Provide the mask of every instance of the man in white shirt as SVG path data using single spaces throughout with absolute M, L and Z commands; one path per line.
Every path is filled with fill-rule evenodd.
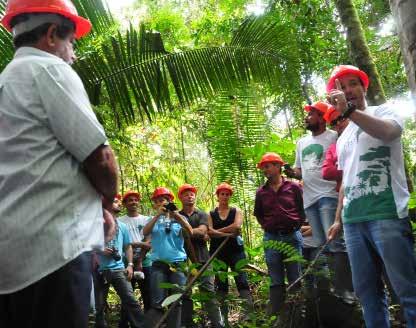
M 343 223 L 345 239 L 352 270 L 354 290 L 362 305 L 365 320 L 367 328 L 390 328 L 389 316 L 382 275 L 384 269 L 403 308 L 407 327 L 416 327 L 416 262 L 413 247 L 414 242 L 407 207 L 409 196 L 405 175 L 401 136 L 403 129 L 403 122 L 394 109 L 385 104 L 368 108 L 365 97 L 369 81 L 366 73 L 351 65 L 340 65 L 334 69 L 327 85 L 327 90 L 331 102 L 344 118 L 349 118 L 350 122 L 337 141 L 338 166 L 343 172 L 342 185 L 340 189 L 336 220 L 328 233 L 330 239 L 335 238 Z
M 127 214 L 119 218 L 119 221 L 125 223 L 128 228 L 131 240 L 131 244 L 133 248 L 133 261 L 135 274 L 132 281 L 133 289 L 136 283 L 138 284 L 143 301 L 145 311 L 150 310 L 150 288 L 151 262 L 150 257 L 146 255 L 151 248 L 149 237 L 143 235 L 143 227 L 151 220 L 151 216 L 146 216 L 139 213 L 139 209 L 141 197 L 139 193 L 135 191 L 127 191 L 122 198 L 122 203 L 127 210 Z
M 92 110 L 87 94 L 79 77 L 69 65 L 74 60 L 73 41 L 89 32 L 91 25 L 87 20 L 77 15 L 76 9 L 69 0 L 9 0 L 5 15 L 0 22 L 12 33 L 16 52 L 13 59 L 0 75 L 0 193 L 2 197 L 0 204 L 0 265 L 1 269 L 0 290 L 0 327 L 87 327 L 91 284 L 91 249 L 103 246 L 103 217 L 102 200 L 109 210 L 117 189 L 117 164 L 102 127 Z

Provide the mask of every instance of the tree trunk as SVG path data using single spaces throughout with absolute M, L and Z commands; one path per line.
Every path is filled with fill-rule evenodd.
M 400 40 L 401 49 L 406 71 L 408 82 L 412 95 L 414 101 L 416 106 L 416 0 L 389 0 L 392 13 L 395 19 L 399 38 Z
M 342 24 L 346 29 L 347 40 L 350 51 L 350 56 L 354 64 L 367 73 L 370 79 L 370 84 L 367 93 L 367 99 L 370 105 L 378 105 L 383 103 L 386 101 L 384 91 L 376 67 L 369 50 L 357 11 L 353 4 L 352 0 L 334 0 L 336 6 L 340 16 Z

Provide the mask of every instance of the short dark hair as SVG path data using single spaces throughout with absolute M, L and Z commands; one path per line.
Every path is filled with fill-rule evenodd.
M 23 33 L 14 38 L 13 42 L 15 49 L 25 46 L 32 46 L 36 44 L 47 32 L 52 23 L 45 23 L 28 32 Z M 63 16 L 64 24 L 57 25 L 56 34 L 60 39 L 64 39 L 68 37 L 71 32 L 72 34 L 75 30 L 75 24 L 70 20 Z M 40 15 L 44 13 L 32 13 L 30 14 L 21 14 L 14 17 L 11 21 L 10 25 L 13 27 L 16 25 L 29 19 L 30 15 Z

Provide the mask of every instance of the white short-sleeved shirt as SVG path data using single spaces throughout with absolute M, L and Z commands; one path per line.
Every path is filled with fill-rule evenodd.
M 135 243 L 138 242 L 142 242 L 144 238 L 143 231 L 144 226 L 151 220 L 151 217 L 147 216 L 141 215 L 135 217 L 131 217 L 127 215 L 126 215 L 119 218 L 117 219 L 127 225 L 128 229 L 131 239 L 131 241 Z
M 337 198 L 336 186 L 336 182 L 323 179 L 322 174 L 322 167 L 326 152 L 330 145 L 336 141 L 338 135 L 333 131 L 328 130 L 317 136 L 309 135 L 302 138 L 297 142 L 295 167 L 302 169 L 303 189 L 303 193 L 304 207 L 306 208 L 312 205 L 321 198 L 326 197 Z
M 0 219 L 0 294 L 11 293 L 25 288 L 61 267 L 85 251 L 103 245 L 103 225 L 101 201 L 99 196 L 86 177 L 81 164 L 97 147 L 106 142 L 106 136 L 93 111 L 81 80 L 72 68 L 61 59 L 56 56 L 32 47 L 22 47 L 17 50 L 13 60 L 0 75 Z
M 351 121 L 338 140 L 337 145 L 338 165 L 343 171 L 344 198 L 343 203 L 343 223 L 350 223 L 384 219 L 405 218 L 408 214 L 407 207 L 409 196 L 404 168 L 403 151 L 400 137 L 390 142 L 386 143 L 381 140 L 372 137 Z M 403 130 L 403 121 L 387 104 L 376 107 L 368 107 L 364 113 L 380 118 L 394 120 Z

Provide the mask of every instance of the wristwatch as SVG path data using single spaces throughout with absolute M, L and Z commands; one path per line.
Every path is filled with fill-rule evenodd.
M 348 118 L 357 108 L 353 103 L 349 102 L 347 102 L 347 110 L 340 116 L 344 119 Z
M 130 262 L 129 261 L 128 266 L 132 266 L 133 268 L 133 264 L 134 263 Z

